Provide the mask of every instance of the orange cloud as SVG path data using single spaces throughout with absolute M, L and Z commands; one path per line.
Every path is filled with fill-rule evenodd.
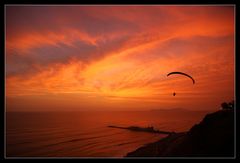
M 21 36 L 18 36 L 13 38 L 9 38 L 7 41 L 7 49 L 14 49 L 20 53 L 18 54 L 23 54 L 35 48 L 38 48 L 46 45 L 50 46 L 54 46 L 58 47 L 62 45 L 59 44 L 66 44 L 66 45 L 74 47 L 73 43 L 80 40 L 86 42 L 87 44 L 96 45 L 97 38 L 90 37 L 88 34 L 75 29 L 65 29 L 67 30 L 57 32 L 47 31 L 43 33 L 38 32 L 32 33 L 28 33 Z
M 83 105 L 87 107 L 94 107 L 110 108 L 119 107 L 119 105 L 133 105 L 135 109 L 143 107 L 175 107 L 181 106 L 190 108 L 192 107 L 200 109 L 205 105 L 204 100 L 211 106 L 215 106 L 226 99 L 231 99 L 234 95 L 234 27 L 233 10 L 228 8 L 220 7 L 211 8 L 199 7 L 162 7 L 154 8 L 153 12 L 151 7 L 143 7 L 141 11 L 138 7 L 132 8 L 135 12 L 128 10 L 125 12 L 119 12 L 119 8 L 113 11 L 112 15 L 107 16 L 104 9 L 100 11 L 98 8 L 91 8 L 89 15 L 93 18 L 100 22 L 116 19 L 116 27 L 122 23 L 131 24 L 125 28 L 110 32 L 106 31 L 93 35 L 80 28 L 66 28 L 60 32 L 54 32 L 50 31 L 43 34 L 37 33 L 32 33 L 20 35 L 16 38 L 11 38 L 7 39 L 7 48 L 19 50 L 25 53 L 29 52 L 46 45 L 55 47 L 64 44 L 75 49 L 79 40 L 92 45 L 98 50 L 92 52 L 101 56 L 98 60 L 94 54 L 88 62 L 75 57 L 70 57 L 63 63 L 52 63 L 30 75 L 9 76 L 6 80 L 6 93 L 7 97 L 11 98 L 35 96 L 42 96 L 51 98 L 56 95 L 59 99 L 72 99 L 70 103 L 76 103 L 76 107 Z M 195 86 L 185 78 L 179 76 L 166 77 L 166 74 L 172 71 L 182 71 L 191 74 L 196 80 Z M 84 55 L 89 55 L 80 48 L 77 53 Z M 137 27 L 135 32 L 129 33 L 134 25 Z M 177 91 L 177 97 L 172 97 L 172 91 Z M 120 44 L 114 41 L 123 39 Z M 61 104 L 70 102 L 62 100 Z M 110 49 L 103 49 L 111 45 Z M 37 60 L 33 65 L 38 64 Z M 191 11 L 192 14 L 186 14 Z M 212 101 L 206 98 L 214 99 Z M 224 10 L 225 14 L 221 14 Z

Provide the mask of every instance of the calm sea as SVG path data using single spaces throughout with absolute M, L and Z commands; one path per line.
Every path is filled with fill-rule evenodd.
M 6 121 L 6 156 L 9 157 L 15 156 L 20 157 L 88 157 L 123 157 L 128 153 L 144 145 L 161 139 L 167 135 L 131 131 L 122 129 L 106 127 L 109 125 L 113 125 L 126 127 L 134 125 L 144 127 L 152 126 L 157 129 L 162 130 L 179 132 L 188 130 L 196 123 L 200 122 L 206 113 L 207 112 L 193 112 L 185 111 L 177 112 L 173 110 L 169 111 L 130 111 L 82 112 L 7 112 Z

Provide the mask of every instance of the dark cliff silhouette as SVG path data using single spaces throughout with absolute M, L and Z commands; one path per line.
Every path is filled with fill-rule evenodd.
M 228 108 L 206 115 L 204 119 L 198 124 L 193 126 L 188 132 L 171 134 L 168 136 L 158 141 L 159 142 L 152 143 L 140 148 L 133 152 L 128 153 L 126 157 L 233 157 L 234 155 L 234 108 L 230 109 Z

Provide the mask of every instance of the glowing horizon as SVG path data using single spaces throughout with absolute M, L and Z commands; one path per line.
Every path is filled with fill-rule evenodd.
M 173 108 L 180 107 L 194 110 L 215 109 L 223 102 L 234 99 L 234 19 L 234 6 L 6 6 L 6 89 L 7 111 L 66 110 L 146 110 L 158 108 Z M 180 76 L 166 76 L 169 72 L 178 71 L 187 73 L 194 77 L 196 84 L 192 85 L 191 80 Z M 174 97 L 171 95 L 174 91 L 178 94 Z

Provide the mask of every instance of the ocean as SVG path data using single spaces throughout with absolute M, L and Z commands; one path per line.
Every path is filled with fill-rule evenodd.
M 116 128 L 110 128 L 109 125 L 121 126 L 122 127 L 134 126 L 147 127 L 152 126 L 156 129 L 167 131 L 183 132 L 188 130 L 195 124 L 200 122 L 207 112 L 186 111 L 182 110 L 178 111 L 173 109 L 168 111 L 161 110 L 143 111 L 93 111 L 71 112 L 6 112 L 5 138 L 6 156 L 9 157 L 123 157 L 129 152 L 133 151 L 144 145 L 162 139 L 168 135 L 153 133 L 139 132 Z

